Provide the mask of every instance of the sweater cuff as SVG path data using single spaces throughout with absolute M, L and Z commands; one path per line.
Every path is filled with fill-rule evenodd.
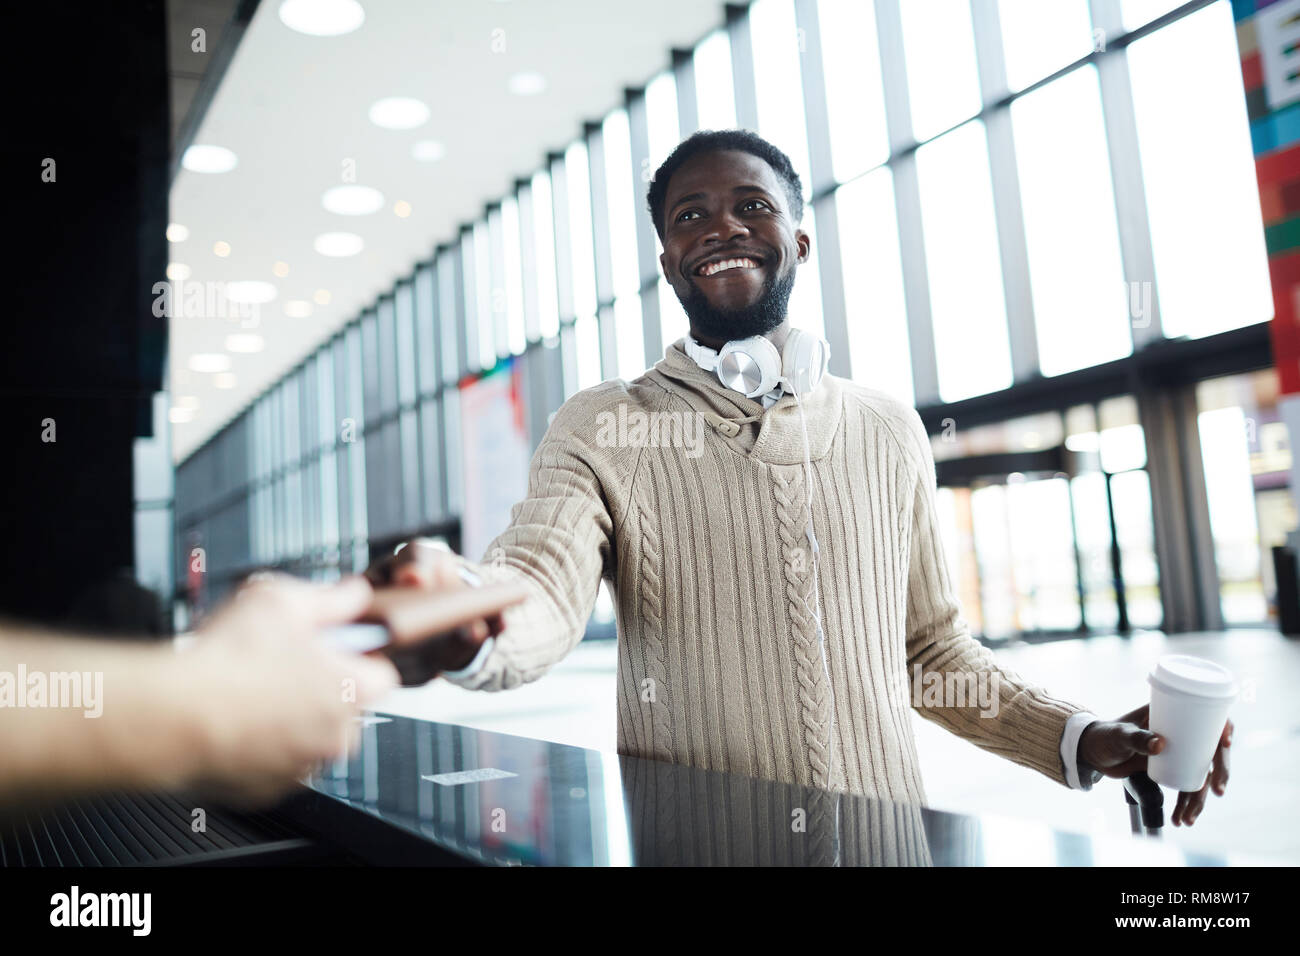
M 1067 722 L 1061 739 L 1060 752 L 1066 775 L 1067 784 L 1072 789 L 1089 791 L 1102 775 L 1089 767 L 1089 772 L 1081 779 L 1078 764 L 1078 742 L 1084 730 L 1099 719 L 1096 715 L 1086 711 L 1081 711 L 1071 716 Z
M 483 668 L 486 660 L 490 654 L 494 643 L 494 638 L 490 636 L 484 640 L 472 662 L 458 670 L 445 670 L 440 675 L 454 683 L 459 683 L 464 679 L 470 678 Z

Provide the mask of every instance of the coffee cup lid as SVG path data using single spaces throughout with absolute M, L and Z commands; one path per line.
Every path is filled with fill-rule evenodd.
M 1237 685 L 1230 671 L 1215 662 L 1187 655 L 1165 655 L 1159 659 L 1149 678 L 1152 683 L 1159 683 L 1172 690 L 1199 696 L 1216 698 L 1235 697 L 1238 691 Z

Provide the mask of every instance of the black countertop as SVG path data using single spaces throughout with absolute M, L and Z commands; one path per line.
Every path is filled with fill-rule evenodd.
M 1161 838 L 1077 835 L 1007 816 L 965 816 L 871 797 L 831 793 L 811 788 L 397 716 L 375 715 L 364 718 L 360 750 L 315 774 L 291 809 L 295 821 L 366 861 L 379 864 L 460 863 L 499 865 L 616 866 L 630 865 L 929 866 L 1039 865 L 1084 866 L 1216 866 L 1254 861 L 1186 851 Z M 1123 801 L 1119 787 L 1108 783 L 1114 799 Z

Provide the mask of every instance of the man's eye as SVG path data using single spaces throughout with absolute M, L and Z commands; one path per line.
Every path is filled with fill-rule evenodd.
M 766 202 L 760 199 L 752 199 L 745 202 L 742 206 L 743 209 L 748 209 L 753 203 L 763 207 L 767 206 Z
M 681 214 L 677 217 L 677 221 L 680 222 L 684 220 L 687 216 L 698 215 L 700 214 L 694 210 L 687 210 Z

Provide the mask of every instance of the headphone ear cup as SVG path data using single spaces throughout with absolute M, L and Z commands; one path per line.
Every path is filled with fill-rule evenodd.
M 778 386 L 782 373 L 782 359 L 770 341 L 762 335 L 726 343 L 718 354 L 717 374 L 721 384 L 754 399 Z
M 783 349 L 782 360 L 784 377 L 791 382 L 800 396 L 808 395 L 816 389 L 827 368 L 829 359 L 829 346 L 823 339 L 810 333 L 791 328 Z

